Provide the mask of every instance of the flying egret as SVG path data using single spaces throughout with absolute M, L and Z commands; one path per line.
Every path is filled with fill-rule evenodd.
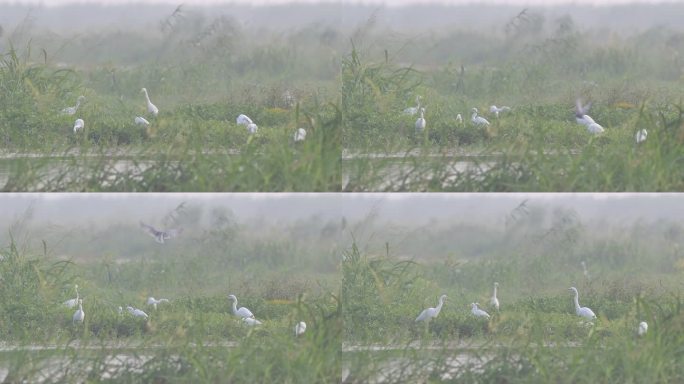
M 471 313 L 475 316 L 479 318 L 483 318 L 490 319 L 490 315 L 488 313 L 483 310 L 478 308 L 478 303 L 471 303 Z
M 425 109 L 421 107 L 420 112 L 420 116 L 416 121 L 415 126 L 415 130 L 416 134 L 421 134 L 425 129 L 426 125 L 426 121 L 424 117 L 424 113 Z
M 73 131 L 75 134 L 84 129 L 84 120 L 79 118 L 79 119 L 76 120 L 73 129 Z
M 182 232 L 184 228 L 177 228 L 166 230 L 159 230 L 153 227 L 142 222 L 140 222 L 140 226 L 151 236 L 155 238 L 156 242 L 161 243 L 159 244 L 164 244 L 166 240 L 179 236 Z
M 61 110 L 61 114 L 70 115 L 75 115 L 77 111 L 81 104 L 84 100 L 85 99 L 83 95 L 82 95 L 77 98 L 76 105 L 73 107 L 68 107 Z
M 645 335 L 648 329 L 648 324 L 644 321 L 643 321 L 639 323 L 638 330 L 637 329 L 638 336 L 642 336 Z
M 645 141 L 648 133 L 646 129 L 641 129 L 635 134 L 636 143 L 639 144 Z
M 494 116 L 498 118 L 500 113 L 510 111 L 511 108 L 506 106 L 498 107 L 496 105 L 492 105 L 489 110 L 491 114 L 492 113 L 496 115 Z
M 146 319 L 146 321 L 149 317 L 145 312 L 139 309 L 134 308 L 130 306 L 127 306 L 127 310 L 132 316 Z
M 294 329 L 295 333 L 295 336 L 299 336 L 303 334 L 306 330 L 306 324 L 304 321 L 300 321 L 295 327 Z
M 242 320 L 245 324 L 246 324 L 250 326 L 261 325 L 262 323 L 262 322 L 254 318 L 248 317 L 242 318 Z
M 411 107 L 404 109 L 403 113 L 406 115 L 410 115 L 413 116 L 417 114 L 420 111 L 421 107 L 421 101 L 422 97 L 420 96 L 416 96 L 416 107 Z
M 147 300 L 147 304 L 148 306 L 151 305 L 153 306 L 154 310 L 157 310 L 157 305 L 161 303 L 167 303 L 170 301 L 167 299 L 163 298 L 158 300 L 153 297 L 149 297 Z
M 584 106 L 581 105 L 581 100 L 577 99 L 576 102 L 575 115 L 577 124 L 585 125 L 590 133 L 595 134 L 603 133 L 605 130 L 602 126 L 594 121 L 587 113 L 591 106 L 591 102 Z
M 82 307 L 82 299 L 79 299 L 78 304 L 79 309 L 75 312 L 72 318 L 72 325 L 76 323 L 76 322 L 83 323 L 85 316 L 85 314 Z
M 298 128 L 294 135 L 294 141 L 296 142 L 300 142 L 305 140 L 307 132 L 306 131 L 304 128 Z
M 135 124 L 139 125 L 148 126 L 150 125 L 149 121 L 145 119 L 146 118 L 140 116 L 136 116 L 134 120 Z
M 248 127 L 246 127 L 249 134 L 254 134 L 257 132 L 258 128 L 257 124 L 251 123 L 246 126 Z
M 141 88 L 141 92 L 145 94 L 145 96 L 147 104 L 147 108 L 148 112 L 149 113 L 156 117 L 158 115 L 159 111 L 157 107 L 152 103 L 149 97 L 148 92 L 146 88 Z
M 478 116 L 478 109 L 476 108 L 472 108 L 472 115 L 471 120 L 474 125 L 479 126 L 488 126 L 490 125 L 489 121 L 484 118 L 480 116 Z
M 463 119 L 461 114 L 460 113 L 456 115 L 456 120 L 459 125 L 463 125 Z
M 428 308 L 422 311 L 415 321 L 417 322 L 424 321 L 428 321 L 433 318 L 436 318 L 439 314 L 443 305 L 444 301 L 448 296 L 444 294 L 440 296 L 438 305 L 433 308 Z
M 241 114 L 237 117 L 236 122 L 239 125 L 244 125 L 246 126 L 253 123 L 253 121 L 247 116 L 243 114 Z
M 499 301 L 497 297 L 497 289 L 499 284 L 498 282 L 494 282 L 494 286 L 493 295 L 490 299 L 490 305 L 496 309 L 496 311 L 499 311 Z
M 239 317 L 242 318 L 254 318 L 254 316 L 252 312 L 248 309 L 244 307 L 242 307 L 238 309 L 237 306 L 237 299 L 235 295 L 232 294 L 227 297 L 233 302 L 232 305 L 232 311 L 234 315 Z
M 78 305 L 79 301 L 79 295 L 78 288 L 78 284 L 75 284 L 75 286 L 76 298 L 65 301 L 63 304 L 64 305 L 69 308 L 74 308 Z
M 569 290 L 573 292 L 574 292 L 574 302 L 576 314 L 578 316 L 586 318 L 590 320 L 593 320 L 597 318 L 593 311 L 590 308 L 586 307 L 580 307 L 578 299 L 578 290 L 574 287 L 570 287 Z

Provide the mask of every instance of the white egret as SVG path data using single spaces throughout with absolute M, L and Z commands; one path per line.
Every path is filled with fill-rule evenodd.
M 415 321 L 417 322 L 424 321 L 428 321 L 433 318 L 436 318 L 439 314 L 446 298 L 448 296 L 444 294 L 440 296 L 438 305 L 432 308 L 428 308 L 422 311 Z
M 642 336 L 645 335 L 648 329 L 648 324 L 644 321 L 643 321 L 639 323 L 638 330 L 637 329 L 638 336 Z
M 149 97 L 148 92 L 146 88 L 141 88 L 141 92 L 145 94 L 145 96 L 147 104 L 147 108 L 148 112 L 149 113 L 156 117 L 158 115 L 159 111 L 157 107 L 152 103 Z
M 235 295 L 232 294 L 227 297 L 233 302 L 232 305 L 232 311 L 234 315 L 243 318 L 254 318 L 254 316 L 252 312 L 248 309 L 244 307 L 242 307 L 238 309 L 237 306 L 237 299 Z
M 304 321 L 300 321 L 295 327 L 294 329 L 295 331 L 295 336 L 299 336 L 303 334 L 306 330 L 306 324 Z
M 403 113 L 406 115 L 410 115 L 413 116 L 417 114 L 420 111 L 421 107 L 421 101 L 422 97 L 420 96 L 416 96 L 416 107 L 411 107 L 404 109 Z
M 475 316 L 479 318 L 483 318 L 490 319 L 490 315 L 488 313 L 483 310 L 478 308 L 478 303 L 471 303 L 471 313 Z
M 471 121 L 474 125 L 479 126 L 488 126 L 490 125 L 489 121 L 484 118 L 480 116 L 478 116 L 478 109 L 476 108 L 472 108 L 472 114 Z
M 248 317 L 242 318 L 242 320 L 245 324 L 246 324 L 250 326 L 261 325 L 262 323 L 262 322 L 254 318 Z
M 456 120 L 459 125 L 463 125 L 463 119 L 461 114 L 460 113 L 456 115 Z
M 65 301 L 63 304 L 64 305 L 69 308 L 74 308 L 78 305 L 79 301 L 79 295 L 78 288 L 78 284 L 75 284 L 75 286 L 76 298 Z
M 294 141 L 296 142 L 300 142 L 305 140 L 307 132 L 306 131 L 304 128 L 298 128 L 294 135 Z
M 425 109 L 421 107 L 420 112 L 420 116 L 416 121 L 415 126 L 415 130 L 416 134 L 418 134 L 422 133 L 425 129 L 426 125 L 426 121 L 424 117 L 424 113 Z
M 490 299 L 490 305 L 496 309 L 496 311 L 499 311 L 499 301 L 497 297 L 497 289 L 499 284 L 498 282 L 494 282 L 494 286 L 493 295 Z
M 140 318 L 143 318 L 147 320 L 149 317 L 145 312 L 139 309 L 134 308 L 130 306 L 127 306 L 127 310 L 132 316 Z
M 167 299 L 163 298 L 158 300 L 153 297 L 149 297 L 147 300 L 147 305 L 152 305 L 155 311 L 156 309 L 157 311 L 157 305 L 163 303 L 167 303 L 170 301 Z
M 75 134 L 84 129 L 84 120 L 79 118 L 79 119 L 76 120 L 73 129 L 73 131 Z
M 593 320 L 597 318 L 593 311 L 590 308 L 586 307 L 580 307 L 578 299 L 578 290 L 574 287 L 570 287 L 569 290 L 573 292 L 574 292 L 574 302 L 576 314 L 578 316 L 586 318 L 590 320 Z
M 602 126 L 594 121 L 587 113 L 591 106 L 591 102 L 584 106 L 581 105 L 581 100 L 577 99 L 575 113 L 576 121 L 578 124 L 585 125 L 590 133 L 595 134 L 603 133 L 605 130 Z
M 118 313 L 120 316 L 123 315 L 123 310 L 122 306 L 119 306 L 118 309 Z
M 75 312 L 72 318 L 72 325 L 76 323 L 76 322 L 83 323 L 85 316 L 85 314 L 82 307 L 82 299 L 79 299 L 78 304 L 79 309 Z
M 246 128 L 247 128 L 248 133 L 253 134 L 257 133 L 258 127 L 256 124 L 252 123 L 251 123 L 249 124 L 248 124 Z
M 246 126 L 253 123 L 253 121 L 247 116 L 243 114 L 241 114 L 237 117 L 236 122 L 239 125 L 244 125 Z
M 82 102 L 83 100 L 84 102 L 84 96 L 82 95 L 77 98 L 76 105 L 73 107 L 68 107 L 61 110 L 61 114 L 70 115 L 75 115 Z
M 646 129 L 642 129 L 638 131 L 635 136 L 636 143 L 639 144 L 645 141 L 648 133 Z
M 150 125 L 149 121 L 145 119 L 146 118 L 140 116 L 136 116 L 134 120 L 135 124 L 139 125 L 148 126 Z
M 154 240 L 160 244 L 164 244 L 166 240 L 179 236 L 182 232 L 184 228 L 177 228 L 166 230 L 159 230 L 153 227 L 142 222 L 140 222 L 140 226 L 151 236 L 156 239 Z
M 506 112 L 511 110 L 511 108 L 507 106 L 497 107 L 496 105 L 492 105 L 489 110 L 491 114 L 492 113 L 496 115 L 495 116 L 498 118 L 500 113 L 502 112 Z

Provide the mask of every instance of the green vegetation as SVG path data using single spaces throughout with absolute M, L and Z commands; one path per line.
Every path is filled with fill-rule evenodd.
M 261 226 L 262 233 L 255 237 L 253 224 L 238 224 L 226 211 L 214 210 L 208 213 L 212 226 L 198 225 L 201 210 L 185 206 L 171 212 L 169 222 L 186 227 L 181 236 L 159 245 L 138 228 L 108 222 L 75 230 L 44 226 L 15 224 L 12 228 L 19 233 L 0 252 L 0 306 L 1 367 L 7 374 L 5 381 L 34 381 L 46 375 L 48 382 L 99 381 L 110 378 L 117 382 L 171 382 L 175 381 L 240 382 L 269 380 L 288 383 L 311 382 L 339 382 L 341 330 L 336 262 L 328 241 L 321 240 L 319 232 L 304 232 L 303 227 L 275 228 Z M 248 307 L 263 324 L 255 327 L 244 325 L 231 311 L 230 292 L 237 295 L 240 306 Z M 85 324 L 72 324 L 73 309 L 66 308 L 62 303 L 75 296 L 73 284 L 77 284 L 85 313 Z M 134 317 L 125 311 L 127 304 L 149 313 L 149 322 Z M 148 296 L 171 299 L 155 309 L 145 304 Z M 299 320 L 307 323 L 306 334 L 294 337 L 294 326 Z M 291 241 L 293 232 L 308 242 Z M 118 306 L 124 306 L 124 314 L 118 314 Z M 67 260 L 60 256 L 62 252 L 71 256 Z
M 31 24 L 18 27 L 0 61 L 0 141 L 4 156 L 0 168 L 5 177 L 1 188 L 11 191 L 331 191 L 340 190 L 340 113 L 336 105 L 338 67 L 329 55 L 337 42 L 323 27 L 308 26 L 284 34 L 273 30 L 265 36 L 246 33 L 235 20 L 224 17 L 207 20 L 179 7 L 173 14 L 163 20 L 158 30 L 123 33 L 105 32 L 62 39 L 31 29 Z M 239 114 L 247 114 L 260 128 L 254 136 L 234 121 Z M 160 110 L 158 117 L 148 115 L 144 96 L 139 92 L 144 86 L 149 91 L 151 100 Z M 74 106 L 79 95 L 86 97 L 74 116 L 60 114 L 63 108 Z M 298 127 L 308 130 L 304 143 L 295 143 L 293 137 Z M 75 135 L 73 128 L 76 117 L 85 120 L 85 130 Z M 136 116 L 143 116 L 152 123 L 147 127 L 133 123 Z
M 354 245 L 345 256 L 343 266 L 344 382 L 365 382 L 371 380 L 427 382 L 453 381 L 466 382 L 558 382 L 563 383 L 680 381 L 684 376 L 681 364 L 684 318 L 681 293 L 684 258 L 678 246 L 684 239 L 682 226 L 671 222 L 636 223 L 629 227 L 599 223 L 582 223 L 572 211 L 559 210 L 550 213 L 522 206 L 511 213 L 503 230 L 468 224 L 431 225 L 429 230 L 403 241 L 411 244 L 412 251 L 401 248 L 402 253 L 419 253 L 422 259 L 402 260 L 393 255 L 391 244 L 387 244 L 384 255 L 367 254 Z M 580 305 L 590 307 L 599 317 L 592 325 L 575 315 L 570 286 L 579 288 Z M 423 309 L 436 306 L 440 294 L 449 295 L 440 314 L 428 324 L 414 322 Z M 478 302 L 493 316 L 490 321 L 475 318 L 470 311 L 471 302 Z M 494 281 L 499 282 L 500 312 L 489 306 Z M 637 327 L 640 321 L 648 321 L 648 334 L 637 337 Z M 588 276 L 583 274 L 582 261 L 587 262 Z M 453 242 L 461 245 L 456 249 L 444 247 Z
M 604 39 L 605 31 L 579 30 L 569 16 L 546 22 L 541 14 L 526 10 L 510 21 L 501 32 L 487 34 L 473 31 L 449 31 L 419 36 L 393 35 L 373 29 L 372 23 L 358 34 L 350 55 L 342 63 L 343 144 L 346 154 L 343 165 L 343 189 L 349 191 L 675 191 L 682 190 L 684 149 L 684 73 L 682 33 L 664 28 L 654 28 L 638 34 Z M 605 133 L 595 137 L 575 121 L 574 108 L 576 98 L 594 103 L 589 115 L 605 128 Z M 403 114 L 404 108 L 416 106 L 417 95 L 425 109 L 426 131 L 418 136 L 413 132 L 417 115 Z M 475 127 L 470 121 L 473 106 L 492 123 L 488 128 Z M 489 112 L 489 105 L 509 106 L 513 109 L 496 117 Z M 648 129 L 647 141 L 637 146 L 635 134 L 641 129 Z M 463 124 L 457 122 L 457 113 L 463 116 Z

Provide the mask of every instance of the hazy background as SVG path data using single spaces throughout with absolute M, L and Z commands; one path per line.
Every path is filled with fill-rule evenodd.
M 171 252 L 202 255 L 202 249 L 220 238 L 229 248 L 234 241 L 243 245 L 281 242 L 306 249 L 312 259 L 321 259 L 329 270 L 355 241 L 370 253 L 383 252 L 388 242 L 396 256 L 404 258 L 441 258 L 453 254 L 466 258 L 477 257 L 495 249 L 506 249 L 502 244 L 524 242 L 558 232 L 565 234 L 580 231 L 587 239 L 614 239 L 652 232 L 669 239 L 663 246 L 684 242 L 684 195 L 680 194 L 26 194 L 0 196 L 3 247 L 7 245 L 10 233 L 31 248 L 42 249 L 44 239 L 53 254 L 59 257 L 98 260 L 105 255 L 121 259 Z M 181 236 L 161 246 L 139 228 L 139 220 L 160 228 L 181 227 L 185 229 Z

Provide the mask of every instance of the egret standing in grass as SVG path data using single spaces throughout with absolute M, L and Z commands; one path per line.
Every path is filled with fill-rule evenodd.
M 593 311 L 590 308 L 586 307 L 580 307 L 578 299 L 578 290 L 574 287 L 570 287 L 569 290 L 570 291 L 574 292 L 574 302 L 576 315 L 591 320 L 593 320 L 597 318 Z
M 78 288 L 78 284 L 75 284 L 76 299 L 69 299 L 62 304 L 69 308 L 74 308 L 78 305 L 79 301 L 79 295 Z
M 143 318 L 147 320 L 149 317 L 145 312 L 139 309 L 134 308 L 130 306 L 127 306 L 127 311 L 133 316 L 139 318 Z
M 82 102 L 83 100 L 84 102 L 84 96 L 82 95 L 77 98 L 76 105 L 73 107 L 69 107 L 62 109 L 61 113 L 67 115 L 75 115 Z
M 254 134 L 257 132 L 258 128 L 257 124 L 251 123 L 246 126 L 248 127 L 246 127 L 249 134 Z
M 648 324 L 644 321 L 643 321 L 639 323 L 639 324 L 637 332 L 638 336 L 642 336 L 645 335 L 648 329 Z
M 134 123 L 138 125 L 141 125 L 146 127 L 150 124 L 148 120 L 141 116 L 136 116 L 134 120 Z
M 85 316 L 85 314 L 82 307 L 82 299 L 78 299 L 78 305 L 79 309 L 75 312 L 72 318 L 72 325 L 76 323 L 76 322 L 81 323 L 83 323 Z
M 295 327 L 294 329 L 295 333 L 295 336 L 299 336 L 303 334 L 306 330 L 306 324 L 304 321 L 300 321 Z
M 298 128 L 294 135 L 294 142 L 301 142 L 305 140 L 307 132 L 306 131 L 304 128 Z
M 415 127 L 415 132 L 416 134 L 420 134 L 424 132 L 426 125 L 426 121 L 424 117 L 424 113 L 425 109 L 421 107 L 420 112 L 420 117 L 416 120 Z
M 492 105 L 491 107 L 490 105 L 490 113 L 492 113 L 498 118 L 500 113 L 510 111 L 511 108 L 506 106 L 498 107 L 496 105 Z
M 252 312 L 248 309 L 244 307 L 237 308 L 237 299 L 235 295 L 232 294 L 227 297 L 232 301 L 232 311 L 234 315 L 244 319 L 245 318 L 254 318 L 254 316 Z
M 158 300 L 153 297 L 149 297 L 147 301 L 147 306 L 152 305 L 155 311 L 156 309 L 157 311 L 157 305 L 163 303 L 167 303 L 170 301 L 167 299 L 163 298 Z
M 147 104 L 147 108 L 148 112 L 149 113 L 156 117 L 158 115 L 159 111 L 158 109 L 151 101 L 146 88 L 142 88 L 141 91 L 145 96 Z
M 84 129 L 84 120 L 83 120 L 79 118 L 75 122 L 73 129 L 74 134 L 76 134 L 80 131 Z
M 236 123 L 239 125 L 244 125 L 246 126 L 253 123 L 253 121 L 247 116 L 243 114 L 240 114 L 236 119 Z
M 420 111 L 421 107 L 421 101 L 422 97 L 420 96 L 416 96 L 416 107 L 412 107 L 406 108 L 403 112 L 404 114 L 413 116 L 417 114 Z
M 498 313 L 499 310 L 499 301 L 497 297 L 497 289 L 499 284 L 498 282 L 494 282 L 494 286 L 493 295 L 490 299 L 490 305 L 495 308 Z
M 472 112 L 471 121 L 474 125 L 481 127 L 482 126 L 488 126 L 490 125 L 489 121 L 484 118 L 480 116 L 478 116 L 478 109 L 476 108 L 472 108 Z
M 645 141 L 647 137 L 648 133 L 646 129 L 642 129 L 638 131 L 635 136 L 636 143 L 639 144 Z
M 478 308 L 479 303 L 471 303 L 471 313 L 475 316 L 479 318 L 483 318 L 490 319 L 490 315 L 486 312 L 483 310 Z
M 247 318 L 242 318 L 242 320 L 246 325 L 250 326 L 261 325 L 262 323 L 262 322 L 254 318 L 246 317 Z
M 448 296 L 444 294 L 440 296 L 438 305 L 432 308 L 428 308 L 422 311 L 415 321 L 418 322 L 424 321 L 428 321 L 433 318 L 436 318 L 439 314 L 446 298 Z

